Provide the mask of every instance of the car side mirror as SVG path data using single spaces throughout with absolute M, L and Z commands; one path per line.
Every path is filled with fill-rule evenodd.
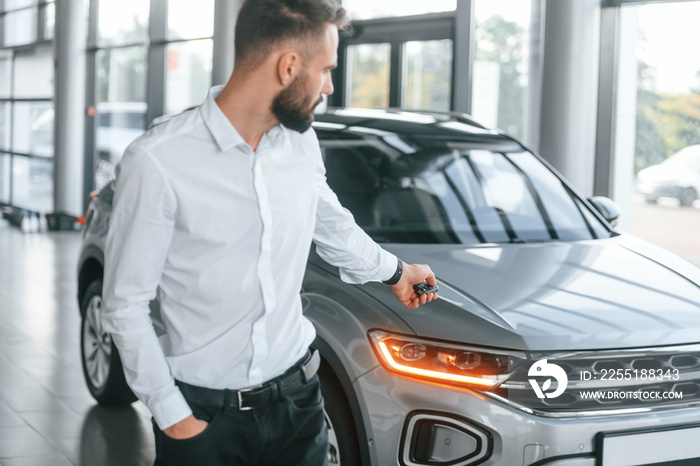
M 610 198 L 602 196 L 595 196 L 588 199 L 588 200 L 595 208 L 612 226 L 616 226 L 617 221 L 621 214 L 621 211 L 618 205 Z

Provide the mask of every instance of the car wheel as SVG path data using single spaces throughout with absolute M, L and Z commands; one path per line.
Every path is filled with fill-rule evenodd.
M 104 306 L 102 295 L 102 280 L 98 279 L 92 282 L 88 287 L 81 306 L 82 319 L 81 326 L 81 357 L 84 376 L 89 390 L 93 397 L 102 405 L 119 405 L 131 403 L 137 399 L 126 383 L 118 352 L 109 334 L 103 330 L 101 319 Z
M 355 429 L 355 423 L 348 403 L 339 381 L 330 368 L 323 363 L 319 370 L 319 374 L 324 401 L 326 421 L 329 441 L 328 454 L 328 465 L 338 465 L 353 466 L 361 464 L 359 443 Z
M 646 196 L 645 199 L 648 204 L 657 204 L 658 202 L 658 198 L 653 196 Z
M 697 193 L 694 188 L 690 187 L 682 190 L 681 194 L 679 198 L 681 206 L 688 207 L 692 207 L 694 202 L 697 198 Z

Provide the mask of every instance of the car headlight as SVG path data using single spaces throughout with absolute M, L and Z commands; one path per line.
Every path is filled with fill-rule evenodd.
M 405 335 L 395 334 L 380 330 L 370 330 L 368 335 L 374 349 L 383 367 L 392 373 L 425 381 L 489 390 L 495 389 L 507 380 L 517 365 L 526 358 L 524 354 L 473 347 L 457 344 L 436 341 Z

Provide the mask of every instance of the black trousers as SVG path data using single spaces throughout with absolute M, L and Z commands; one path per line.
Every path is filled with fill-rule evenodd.
M 314 375 L 308 382 L 295 391 L 263 406 L 248 410 L 199 405 L 188 401 L 196 418 L 210 422 L 205 430 L 194 437 L 180 440 L 169 437 L 153 421 L 156 449 L 156 460 L 153 466 L 264 466 L 326 466 L 327 460 L 328 438 L 318 375 Z

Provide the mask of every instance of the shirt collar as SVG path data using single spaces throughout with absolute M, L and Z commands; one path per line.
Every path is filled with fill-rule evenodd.
M 214 138 L 221 151 L 226 151 L 233 147 L 249 147 L 245 140 L 243 139 L 215 101 L 215 100 L 225 85 L 218 85 L 211 88 L 204 102 L 200 107 L 200 113 L 205 124 Z M 286 129 L 283 125 L 278 124 L 267 132 L 263 137 L 263 139 L 267 138 L 270 143 L 277 145 L 286 139 Z
M 219 85 L 211 88 L 204 102 L 200 107 L 200 113 L 205 123 L 215 140 L 221 150 L 225 151 L 235 146 L 243 145 L 247 145 L 244 139 L 242 138 L 214 100 L 225 86 Z

